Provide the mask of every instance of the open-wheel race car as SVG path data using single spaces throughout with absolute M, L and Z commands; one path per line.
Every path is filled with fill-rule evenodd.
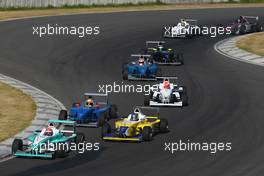
M 107 121 L 111 119 L 114 119 L 118 117 L 117 110 L 117 106 L 114 104 L 110 104 L 108 99 L 108 94 L 90 93 L 85 93 L 83 102 L 79 103 L 73 103 L 73 105 L 69 112 L 69 113 L 65 110 L 61 110 L 61 111 L 59 115 L 59 120 L 67 120 L 75 121 L 77 126 L 92 127 L 97 127 L 101 126 Z
M 183 106 L 187 106 L 188 104 L 187 88 L 184 86 L 179 86 L 171 81 L 169 80 L 178 79 L 175 77 L 176 78 L 171 77 L 171 78 L 164 77 L 163 80 L 163 82 L 152 86 L 150 89 L 150 93 L 149 95 L 145 95 L 144 100 L 144 105 L 147 106 L 178 106 L 182 107 Z
M 164 47 L 165 43 L 164 41 L 146 41 L 146 48 L 145 52 L 150 55 L 150 60 L 159 65 L 183 65 L 184 63 L 184 58 L 182 53 L 178 52 L 177 53 L 170 48 Z
M 123 64 L 122 71 L 123 80 L 142 80 L 142 81 L 147 80 L 154 81 L 158 79 L 155 77 L 161 76 L 161 72 L 158 68 L 156 64 L 154 63 L 149 59 L 150 55 L 134 54 L 132 54 L 131 57 L 132 57 L 132 61 Z
M 25 157 L 46 158 L 53 159 L 57 157 L 65 157 L 70 151 L 70 147 L 71 143 L 78 145 L 79 143 L 84 142 L 85 138 L 84 134 L 76 132 L 76 122 L 72 121 L 56 120 L 48 120 L 49 125 L 41 130 L 36 130 L 33 135 L 29 136 L 24 140 L 25 142 L 21 139 L 14 139 L 12 146 L 12 155 L 19 157 Z M 68 130 L 60 129 L 60 125 L 72 125 L 72 130 Z
M 198 23 L 198 21 L 194 19 L 181 19 L 180 22 L 175 25 L 171 26 L 167 26 L 165 27 L 163 32 L 163 36 L 167 38 L 190 38 L 194 36 L 201 35 L 201 28 L 197 25 Z
M 226 25 L 221 25 L 223 26 L 227 29 L 228 27 L 231 32 L 231 34 L 240 35 L 248 33 L 259 32 L 263 31 L 263 27 L 260 23 L 259 18 L 258 16 L 240 16 L 239 18 L 230 23 Z
M 133 112 L 126 117 L 116 121 L 113 129 L 110 125 L 111 124 L 106 123 L 103 125 L 102 130 L 102 139 L 108 141 L 106 140 L 115 141 L 150 141 L 152 140 L 154 135 L 158 133 L 164 133 L 168 132 L 168 121 L 165 119 L 159 118 L 159 108 L 149 107 L 135 107 Z

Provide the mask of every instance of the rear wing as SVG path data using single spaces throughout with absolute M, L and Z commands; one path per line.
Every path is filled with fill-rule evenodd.
M 182 19 L 180 20 L 184 20 L 188 23 L 189 23 L 190 26 L 197 26 L 198 20 L 192 19 Z
M 52 123 L 61 124 L 72 125 L 76 125 L 76 122 L 75 121 L 65 120 L 48 120 L 48 123 Z
M 86 99 L 90 98 L 88 97 L 94 97 L 92 98 L 96 97 L 99 99 L 100 97 L 104 99 L 101 100 L 98 100 L 95 98 L 97 103 L 105 105 L 109 104 L 108 103 L 108 101 L 109 97 L 107 93 L 104 94 L 100 93 L 102 94 L 98 93 L 84 93 L 85 100 Z
M 131 57 L 141 57 L 148 58 L 152 55 L 142 54 L 131 54 Z
M 259 17 L 257 16 L 241 16 L 244 18 L 254 19 L 259 20 Z
M 134 111 L 135 113 L 138 109 L 140 112 L 141 113 L 147 116 L 147 118 L 159 118 L 160 113 L 159 112 L 159 108 L 155 107 L 140 106 L 136 106 L 134 107 Z
M 61 132 L 68 133 L 75 133 L 76 131 L 76 123 L 75 121 L 65 120 L 48 120 L 48 123 L 58 124 L 58 126 L 63 125 L 68 126 L 72 126 L 73 128 L 73 130 L 61 130 Z
M 171 80 L 176 81 L 174 80 L 178 80 L 178 77 L 156 77 L 157 80 L 164 80 L 162 81 L 169 80 L 170 81 Z
M 241 16 L 248 21 L 250 23 L 254 23 L 258 21 L 259 19 L 259 17 L 257 16 Z
M 147 47 L 151 44 L 153 44 L 155 47 L 159 45 L 159 44 L 163 44 L 162 45 L 166 43 L 165 41 L 146 41 L 146 47 Z

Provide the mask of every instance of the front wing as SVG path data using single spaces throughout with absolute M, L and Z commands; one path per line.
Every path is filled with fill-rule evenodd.
M 142 141 L 142 137 L 141 133 L 140 135 L 138 135 L 131 137 L 120 137 L 116 136 L 113 134 L 105 134 L 107 135 L 103 136 L 103 140 L 116 141 L 135 141 L 139 142 Z
M 151 100 L 150 99 L 149 105 L 152 106 L 169 106 L 182 107 L 183 106 L 183 102 L 182 101 L 171 103 L 161 103 Z

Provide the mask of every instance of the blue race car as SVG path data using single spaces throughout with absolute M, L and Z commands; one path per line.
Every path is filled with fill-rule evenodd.
M 123 64 L 123 66 L 122 70 L 123 80 L 157 80 L 157 77 L 162 75 L 161 74 L 161 73 L 156 64 L 155 64 L 149 60 L 150 55 L 131 55 L 132 59 L 132 61 L 128 63 Z M 136 57 L 138 59 L 133 59 Z
M 69 120 L 77 122 L 77 126 L 92 127 L 97 127 L 101 126 L 107 121 L 111 119 L 117 118 L 117 106 L 113 104 L 109 104 L 108 101 L 108 94 L 87 93 L 84 94 L 85 100 L 81 103 L 74 103 L 72 107 L 69 112 L 69 116 L 67 111 L 62 109 L 59 115 L 59 120 Z M 101 97 L 101 101 L 95 99 L 96 96 L 99 100 Z
M 147 49 L 145 50 L 146 54 L 147 54 L 151 55 L 150 58 L 153 62 L 159 65 L 183 65 L 184 63 L 183 53 L 175 53 L 171 48 L 167 48 L 162 45 L 166 43 L 163 41 L 147 41 L 146 44 Z

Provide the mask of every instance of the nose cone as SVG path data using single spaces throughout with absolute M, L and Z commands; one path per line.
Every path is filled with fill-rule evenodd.
M 142 76 L 146 75 L 147 69 L 148 68 L 144 66 L 140 66 L 142 67 L 139 67 L 139 74 Z

